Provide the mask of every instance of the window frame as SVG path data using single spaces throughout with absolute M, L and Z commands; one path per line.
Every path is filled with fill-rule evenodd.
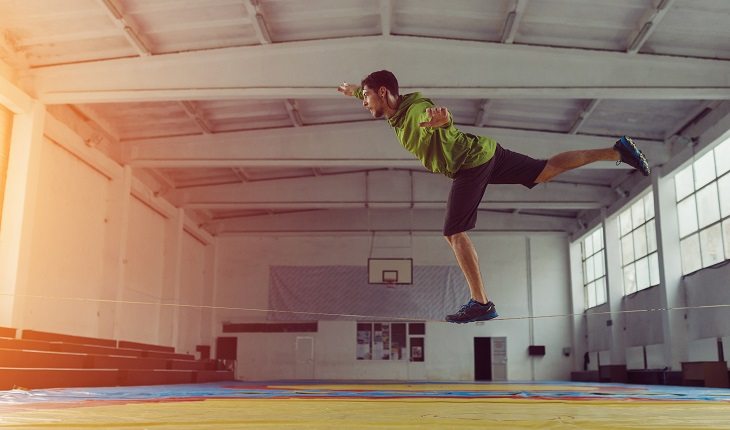
M 723 216 L 722 196 L 720 182 L 730 180 L 730 169 L 718 175 L 718 165 L 717 160 L 719 149 L 725 145 L 730 145 L 730 139 L 726 139 L 699 157 L 697 157 L 686 166 L 676 171 L 673 176 L 675 192 L 675 202 L 677 209 L 678 235 L 682 265 L 682 275 L 686 276 L 695 272 L 730 260 L 730 250 L 725 238 L 730 232 L 726 233 L 725 229 L 730 228 L 730 211 Z M 698 198 L 699 194 L 714 186 L 719 218 L 701 227 L 701 210 Z M 719 229 L 718 246 L 722 253 L 718 260 L 705 260 L 705 253 L 706 241 L 702 240 L 702 234 L 712 229 Z M 712 179 L 703 184 L 698 188 L 696 183 L 697 171 L 697 163 L 710 154 L 712 154 Z M 688 201 L 690 199 L 694 199 L 694 226 L 687 232 L 679 211 L 680 205 Z M 691 174 L 691 187 L 692 191 L 679 198 L 679 194 L 677 178 L 689 170 Z M 684 255 L 689 248 L 697 250 L 697 255 Z M 699 261 L 699 265 L 695 264 L 690 266 L 690 258 Z
M 586 235 L 580 240 L 581 258 L 581 266 L 583 290 L 584 294 L 584 309 L 587 310 L 604 304 L 608 302 L 607 285 L 606 245 L 605 243 L 604 228 L 600 225 Z M 589 280 L 586 271 L 587 266 L 586 261 L 591 260 L 591 265 L 600 252 L 602 259 L 603 273 L 601 276 L 595 277 Z M 597 232 L 601 232 L 597 235 L 601 238 L 601 245 L 600 249 L 595 249 L 593 239 Z M 597 285 L 601 285 L 603 289 L 603 301 L 598 301 L 598 292 L 596 288 Z M 593 293 L 596 298 L 594 306 L 590 306 L 590 288 L 593 288 Z M 586 244 L 589 239 L 591 240 L 591 248 L 593 248 L 590 255 L 586 255 Z
M 356 350 L 355 359 L 358 361 L 396 361 L 423 362 L 425 359 L 425 322 L 421 321 L 369 321 L 356 321 Z M 404 324 L 404 345 L 398 345 L 398 356 L 396 359 L 393 348 L 393 331 L 394 325 Z M 383 342 L 381 353 L 379 357 L 375 356 L 376 330 L 376 325 L 380 326 L 381 340 L 387 339 L 387 345 Z M 361 343 L 361 332 L 366 332 L 360 329 L 365 325 L 369 326 L 368 336 L 368 344 Z M 418 357 L 414 356 L 412 349 L 413 346 L 420 348 Z M 388 357 L 384 358 L 383 353 L 387 347 Z M 383 330 L 387 325 L 387 333 Z M 419 345 L 413 345 L 415 343 Z
M 648 190 L 623 208 L 617 215 L 618 227 L 618 241 L 620 250 L 621 268 L 621 275 L 624 297 L 656 286 L 660 284 L 658 253 L 658 239 L 656 235 L 656 209 L 654 205 L 654 199 L 653 190 Z M 640 286 L 638 264 L 646 259 L 647 268 L 646 275 L 648 279 L 646 285 Z M 645 253 L 639 257 L 637 250 L 637 244 L 636 235 L 638 229 L 644 233 L 645 245 Z M 630 261 L 625 261 L 624 250 L 624 240 L 630 236 L 632 255 Z M 633 271 L 635 289 L 627 291 L 627 270 Z M 633 211 L 637 205 L 642 207 L 643 220 L 636 225 Z M 630 230 L 625 231 L 621 219 L 627 215 L 631 221 Z M 654 227 L 653 250 L 651 250 L 649 232 L 649 225 L 653 222 Z M 654 258 L 656 266 L 656 279 L 652 283 L 652 258 Z M 647 217 L 646 205 L 651 203 L 652 211 L 651 217 Z

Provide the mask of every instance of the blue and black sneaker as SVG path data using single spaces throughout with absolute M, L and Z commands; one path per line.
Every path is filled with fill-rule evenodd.
M 459 310 L 455 314 L 447 315 L 446 320 L 447 322 L 458 323 L 465 323 L 490 320 L 498 316 L 494 303 L 490 301 L 485 304 L 480 303 L 474 299 L 470 299 L 466 304 L 461 306 Z
M 647 160 L 642 151 L 638 149 L 630 137 L 626 136 L 621 136 L 616 142 L 613 148 L 620 153 L 620 161 L 617 161 L 617 165 L 623 162 L 637 169 L 645 176 L 649 176 L 650 172 L 650 168 Z

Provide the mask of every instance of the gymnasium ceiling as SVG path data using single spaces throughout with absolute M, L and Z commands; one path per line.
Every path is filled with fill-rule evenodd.
M 449 184 L 445 178 L 427 173 L 399 146 L 387 124 L 371 118 L 357 101 L 338 94 L 335 89 L 343 80 L 356 83 L 369 72 L 385 68 L 396 72 L 403 92 L 420 91 L 450 109 L 460 129 L 493 136 L 509 148 L 542 158 L 563 150 L 609 146 L 620 133 L 634 136 L 656 168 L 684 149 L 707 128 L 728 118 L 730 97 L 730 1 L 719 0 L 291 0 L 0 0 L 0 59 L 10 66 L 21 88 L 50 106 L 51 113 L 75 116 L 84 122 L 89 142 L 119 162 L 130 165 L 160 195 L 184 209 L 213 234 L 259 231 L 438 231 Z M 575 232 L 583 222 L 625 197 L 626 191 L 646 180 L 622 166 L 605 163 L 562 175 L 557 182 L 528 191 L 518 186 L 490 186 L 481 208 L 480 225 L 485 230 L 553 230 Z

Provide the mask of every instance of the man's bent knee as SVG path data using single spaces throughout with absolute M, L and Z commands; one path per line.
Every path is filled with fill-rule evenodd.
M 565 170 L 553 165 L 548 162 L 545 166 L 541 172 L 537 177 L 534 182 L 537 183 L 544 183 L 550 181 L 554 177 L 564 172 Z
M 445 236 L 444 235 L 444 239 L 453 247 L 454 246 L 463 239 L 468 237 L 466 232 L 459 232 L 451 235 Z

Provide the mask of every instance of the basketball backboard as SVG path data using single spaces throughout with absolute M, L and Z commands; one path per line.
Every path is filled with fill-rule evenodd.
M 371 284 L 412 284 L 413 266 L 411 258 L 368 258 L 368 282 Z

